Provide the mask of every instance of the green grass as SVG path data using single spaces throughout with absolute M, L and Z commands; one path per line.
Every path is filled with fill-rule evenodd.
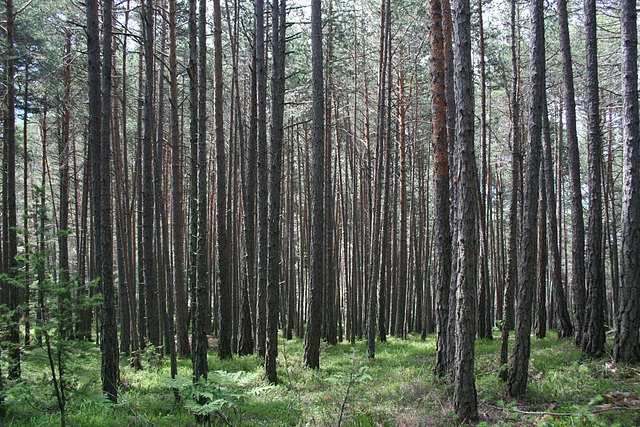
M 252 380 L 232 391 L 241 398 L 234 407 L 226 406 L 221 412 L 231 425 L 238 426 L 342 425 L 362 426 L 429 425 L 456 425 L 451 399 L 454 386 L 446 379 L 435 379 L 432 374 L 435 352 L 434 336 L 429 336 L 425 342 L 412 334 L 406 341 L 390 338 L 387 343 L 377 343 L 375 359 L 367 359 L 365 343 L 322 346 L 320 370 L 308 370 L 301 366 L 302 340 L 280 340 L 278 366 L 279 385 L 269 387 L 262 376 L 262 362 L 253 355 L 221 362 L 212 351 L 208 361 L 211 370 L 256 374 Z M 580 351 L 568 340 L 558 340 L 553 336 L 543 339 L 533 339 L 527 396 L 518 401 L 506 397 L 505 385 L 499 378 L 499 340 L 479 340 L 476 346 L 476 384 L 482 425 L 555 425 L 562 426 L 621 425 L 640 425 L 640 369 L 613 365 L 609 358 L 598 360 L 580 360 Z M 184 402 L 176 403 L 168 382 L 169 368 L 166 358 L 160 365 L 144 364 L 144 370 L 137 371 L 129 367 L 126 359 L 121 360 L 121 392 L 118 405 L 109 404 L 100 394 L 100 352 L 95 344 L 74 342 L 69 347 L 65 373 L 68 390 L 67 423 L 73 426 L 123 426 L 130 425 L 181 426 L 196 425 L 195 414 L 188 410 Z M 60 424 L 46 354 L 38 347 L 26 348 L 23 358 L 23 380 L 7 384 L 5 426 L 47 426 Z M 179 361 L 179 376 L 190 381 L 192 364 L 188 358 Z M 224 425 L 221 417 L 213 417 L 213 424 Z M 547 414 L 553 412 L 566 414 L 559 417 Z

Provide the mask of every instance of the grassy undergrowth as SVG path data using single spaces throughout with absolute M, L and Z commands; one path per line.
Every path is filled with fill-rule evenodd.
M 212 418 L 212 424 L 242 426 L 265 425 L 390 425 L 456 425 L 451 399 L 453 388 L 449 380 L 435 379 L 432 374 L 435 353 L 434 336 L 423 341 L 412 335 L 405 341 L 390 338 L 388 343 L 377 343 L 375 360 L 367 359 L 364 343 L 323 346 L 320 371 L 301 368 L 302 340 L 280 340 L 278 373 L 281 384 L 268 386 L 261 374 L 263 365 L 257 357 L 249 356 L 221 362 L 212 351 L 209 360 L 210 369 L 232 373 L 246 371 L 236 386 L 227 390 L 219 410 Z M 562 426 L 621 425 L 640 425 L 640 370 L 636 367 L 614 366 L 608 358 L 600 360 L 580 360 L 580 352 L 569 339 L 559 341 L 553 337 L 532 340 L 532 352 L 527 395 L 517 402 L 505 395 L 505 385 L 499 378 L 499 340 L 476 342 L 476 384 L 482 425 L 558 425 Z M 134 371 L 123 357 L 121 361 L 121 392 L 117 406 L 107 403 L 100 393 L 100 349 L 91 343 L 71 343 L 66 361 L 65 375 L 68 392 L 67 423 L 73 426 L 125 426 L 129 425 L 182 426 L 196 425 L 194 407 L 187 402 L 176 403 L 170 386 L 168 360 L 158 363 L 148 358 L 142 371 Z M 42 426 L 59 425 L 59 418 L 46 354 L 39 347 L 27 348 L 23 357 L 23 381 L 5 384 L 6 426 Z M 179 376 L 188 384 L 191 378 L 191 363 L 189 359 L 179 360 Z

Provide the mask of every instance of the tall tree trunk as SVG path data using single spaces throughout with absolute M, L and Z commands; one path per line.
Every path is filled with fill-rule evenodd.
M 324 133 L 323 141 L 325 149 L 323 199 L 324 197 L 324 228 L 323 235 L 325 240 L 322 251 L 324 255 L 323 267 L 324 271 L 324 288 L 321 292 L 324 306 L 323 315 L 323 338 L 331 345 L 337 344 L 336 289 L 337 284 L 334 245 L 336 229 L 334 212 L 335 200 L 335 193 L 332 182 L 332 164 L 333 152 L 332 129 L 335 127 L 332 122 L 333 94 L 334 89 L 332 64 L 333 58 L 333 1 L 329 0 L 328 4 L 327 37 L 326 73 L 327 89 L 322 95 L 326 100 L 323 106 L 325 116 L 323 129 Z M 320 49 L 322 53 L 322 40 L 320 40 Z M 322 32 L 322 25 L 320 25 L 320 36 Z M 319 66 L 321 68 L 325 65 L 321 62 Z M 322 17 L 318 19 L 322 24 Z M 325 59 L 320 55 L 321 61 Z
M 250 90 L 250 128 L 248 142 L 244 135 L 244 125 L 241 112 L 242 108 L 240 100 L 239 90 L 236 91 L 235 106 L 238 118 L 239 144 L 241 176 L 243 177 L 241 185 L 242 193 L 244 237 L 244 277 L 241 282 L 240 296 L 241 300 L 238 345 L 238 355 L 242 356 L 254 353 L 254 344 L 251 301 L 250 293 L 255 287 L 256 282 L 255 243 L 255 214 L 257 179 L 257 153 L 256 149 L 257 137 L 257 100 L 255 60 L 255 49 L 252 53 L 252 64 Z M 238 76 L 238 41 L 237 37 L 233 40 L 232 48 L 235 86 L 239 89 Z M 235 13 L 235 21 L 239 19 L 237 7 Z M 230 32 L 231 30 L 230 17 L 228 17 Z
M 232 336 L 231 285 L 231 248 L 230 241 L 227 231 L 232 228 L 227 226 L 227 206 L 226 201 L 227 193 L 226 160 L 224 135 L 222 63 L 222 23 L 220 5 L 220 0 L 213 0 L 214 38 L 214 119 L 216 154 L 216 231 L 218 247 L 218 264 L 219 274 L 218 278 L 219 304 L 219 333 L 218 354 L 221 359 L 229 359 L 232 355 L 231 340 Z
M 434 213 L 435 286 L 436 292 L 436 360 L 434 371 L 437 376 L 444 376 L 447 372 L 447 346 L 449 303 L 449 290 L 451 278 L 451 236 L 450 227 L 448 143 L 446 123 L 445 78 L 444 69 L 444 41 L 442 15 L 442 6 L 440 0 L 431 0 L 429 4 L 429 11 L 430 31 L 429 35 L 430 49 L 432 116 L 432 138 L 434 146 L 434 186 L 435 190 Z
M 101 219 L 100 224 L 99 239 L 95 242 L 102 247 L 102 262 L 99 266 L 99 272 L 101 280 L 103 299 L 101 314 L 101 339 L 103 392 L 115 403 L 117 399 L 117 386 L 119 382 L 119 360 L 115 305 L 115 298 L 113 274 L 113 258 L 111 196 L 111 176 L 110 172 L 111 150 L 111 125 L 112 117 L 111 98 L 112 76 L 111 66 L 112 50 L 112 14 L 113 0 L 104 0 L 103 5 L 103 24 L 102 89 L 101 156 L 99 160 L 101 164 L 100 177 L 101 184 L 100 215 Z
M 258 237 L 258 280 L 256 318 L 256 352 L 259 357 L 264 357 L 266 353 L 266 314 L 268 251 L 268 206 L 269 190 L 268 147 L 266 124 L 266 75 L 265 52 L 264 5 L 264 0 L 255 0 L 255 44 L 256 66 L 257 108 L 257 159 L 258 208 L 257 215 Z
M 6 0 L 7 61 L 6 66 L 7 83 L 6 102 L 7 107 L 6 126 L 6 149 L 3 154 L 6 160 L 4 196 L 6 202 L 3 211 L 8 218 L 3 223 L 3 235 L 4 245 L 3 250 L 6 261 L 5 270 L 8 279 L 3 280 L 2 285 L 5 289 L 6 300 L 0 303 L 6 303 L 9 316 L 6 339 L 9 343 L 9 356 L 8 379 L 18 379 L 21 375 L 21 369 L 19 325 L 21 314 L 19 309 L 20 299 L 20 291 L 19 287 L 10 282 L 17 277 L 18 262 L 16 258 L 17 254 L 17 229 L 16 184 L 16 147 L 15 124 L 15 58 L 16 54 L 14 44 L 14 21 L 13 0 Z
M 128 356 L 132 354 L 131 349 L 133 345 L 132 340 L 138 338 L 131 335 L 136 323 L 132 321 L 128 298 L 130 283 L 130 257 L 128 253 L 130 239 L 127 224 L 128 217 L 125 213 L 128 206 L 128 200 L 125 195 L 125 184 L 122 148 L 123 142 L 126 146 L 126 132 L 121 133 L 120 126 L 125 124 L 120 115 L 120 108 L 125 103 L 113 101 L 113 139 L 112 144 L 115 182 L 114 189 L 115 200 L 114 207 L 116 243 L 116 253 L 119 283 L 118 294 L 120 329 L 120 353 Z M 114 79 L 113 84 L 113 92 L 118 93 L 117 83 L 119 79 Z M 123 72 L 120 76 L 126 76 L 126 68 L 123 64 Z M 123 55 L 126 61 L 125 50 L 127 46 L 123 46 Z
M 65 51 L 64 82 L 64 91 L 62 107 L 62 125 L 58 156 L 59 168 L 59 187 L 60 191 L 59 204 L 59 225 L 58 234 L 60 287 L 62 291 L 58 297 L 58 307 L 60 315 L 59 334 L 64 339 L 68 339 L 72 333 L 71 304 L 68 237 L 69 229 L 69 184 L 70 116 L 68 107 L 70 103 L 71 79 L 70 62 L 71 48 L 71 36 L 70 32 L 66 34 Z
M 461 0 L 455 3 L 453 17 L 455 40 L 454 44 L 455 58 L 455 92 L 457 112 L 456 121 L 456 142 L 455 153 L 458 177 L 455 200 L 456 206 L 455 223 L 458 239 L 457 248 L 456 289 L 456 320 L 455 324 L 456 346 L 454 362 L 454 407 L 459 419 L 463 421 L 475 421 L 478 416 L 476 391 L 474 373 L 474 358 L 477 279 L 477 260 L 478 240 L 476 226 L 478 218 L 477 205 L 477 168 L 474 149 L 474 106 L 472 86 L 470 0 Z
M 198 121 L 198 92 L 197 53 L 197 0 L 189 0 L 189 22 L 188 26 L 189 40 L 189 57 L 187 67 L 187 72 L 189 79 L 189 134 L 190 156 L 189 203 L 189 240 L 188 279 L 189 293 L 191 297 L 189 320 L 192 324 L 192 336 L 191 347 L 192 361 L 195 361 L 195 354 L 196 336 L 193 332 L 197 300 L 197 266 L 198 216 Z
M 526 173 L 523 200 L 522 238 L 519 252 L 516 324 L 515 325 L 515 342 L 509 368 L 507 385 L 509 396 L 518 397 L 525 393 L 528 376 L 528 369 L 530 353 L 530 344 L 532 299 L 535 286 L 536 258 L 537 249 L 536 244 L 539 187 L 540 155 L 543 93 L 545 89 L 544 20 L 544 6 L 542 0 L 534 0 L 531 5 L 531 23 L 530 90 Z
M 584 0 L 586 37 L 585 41 L 586 57 L 586 85 L 588 162 L 589 206 L 588 210 L 587 267 L 586 279 L 587 295 L 587 303 L 585 321 L 585 331 L 582 342 L 583 353 L 588 356 L 601 357 L 604 353 L 605 336 L 604 325 L 605 286 L 603 254 L 602 229 L 602 148 L 600 128 L 600 118 L 598 78 L 596 23 L 596 0 Z
M 454 32 L 450 0 L 442 0 L 442 7 L 443 14 L 444 56 L 445 93 L 446 111 L 446 117 L 449 163 L 450 210 L 449 214 L 450 224 L 454 224 L 454 217 L 456 202 L 456 195 L 454 178 L 457 171 L 457 161 L 454 155 L 456 144 L 456 104 L 455 91 L 453 37 Z M 451 231 L 452 235 L 451 245 L 452 251 L 452 271 L 449 291 L 448 314 L 448 331 L 455 331 L 456 301 L 455 303 L 457 277 L 454 272 L 458 257 L 457 250 L 457 231 L 455 225 Z M 450 333 L 447 337 L 447 364 L 449 373 L 453 375 L 455 351 L 455 335 Z
M 23 116 L 23 159 L 24 163 L 23 174 L 23 210 L 24 214 L 23 219 L 25 269 L 25 277 L 29 280 L 25 283 L 24 298 L 25 333 L 24 337 L 25 347 L 31 344 L 31 333 L 30 310 L 29 306 L 30 302 L 31 284 L 29 283 L 32 277 L 30 273 L 30 255 L 29 232 L 29 216 L 30 216 L 28 204 L 29 194 L 28 175 L 29 163 L 28 140 L 28 116 L 29 110 L 28 106 L 29 86 L 29 71 L 30 59 L 28 58 L 25 64 L 25 77 Z M 67 55 L 67 63 L 70 62 Z M 0 395 L 2 392 L 0 385 Z
M 395 335 L 404 339 L 406 338 L 407 326 L 410 322 L 407 309 L 410 307 L 408 295 L 410 292 L 408 277 L 408 263 L 409 265 L 407 234 L 407 221 L 408 207 L 406 185 L 407 187 L 406 166 L 406 126 L 405 122 L 406 116 L 405 93 L 405 87 L 404 76 L 401 74 L 398 80 L 398 84 L 399 98 L 398 102 L 400 111 L 398 115 L 399 125 L 399 163 L 400 169 L 399 184 L 399 203 L 398 207 L 400 211 L 398 258 L 398 308 L 395 329 Z
M 154 243 L 154 198 L 153 175 L 153 119 L 154 59 L 154 33 L 153 0 L 144 0 L 142 14 L 144 41 L 145 82 L 144 97 L 144 130 L 142 144 L 142 197 L 143 223 L 142 233 L 144 281 L 146 313 L 146 327 L 150 344 L 157 348 L 160 344 L 160 327 L 158 301 L 158 289 Z
M 207 378 L 208 369 L 207 358 L 208 339 L 207 335 L 208 329 L 207 324 L 209 301 L 209 282 L 207 236 L 208 225 L 207 218 L 207 160 L 206 131 L 206 21 L 206 0 L 200 0 L 199 9 L 198 48 L 198 63 L 197 90 L 198 110 L 196 116 L 197 148 L 197 237 L 195 259 L 196 271 L 195 284 L 195 306 L 192 330 L 193 381 L 197 381 L 201 378 Z
M 558 14 L 559 36 L 563 68 L 564 102 L 566 114 L 566 126 L 569 172 L 571 184 L 571 219 L 572 241 L 572 266 L 571 289 L 573 305 L 574 339 L 575 344 L 580 346 L 584 330 L 585 290 L 585 242 L 583 212 L 580 172 L 580 161 L 578 149 L 574 83 L 566 0 L 558 0 Z
M 512 146 L 511 167 L 512 189 L 510 197 L 509 220 L 509 229 L 507 263 L 506 280 L 503 303 L 503 310 L 501 340 L 500 362 L 502 366 L 508 364 L 508 350 L 509 332 L 513 327 L 512 321 L 514 314 L 514 296 L 518 281 L 518 262 L 517 253 L 520 224 L 518 218 L 518 194 L 520 189 L 520 105 L 518 97 L 519 77 L 518 58 L 516 48 L 516 0 L 510 0 L 510 7 L 511 57 L 512 63 L 512 78 L 510 94 L 511 120 L 511 136 Z M 501 378 L 506 381 L 508 370 L 504 369 L 501 373 Z
M 100 286 L 103 296 L 100 331 L 102 360 L 102 390 L 112 402 L 117 403 L 118 365 L 118 349 L 114 299 L 111 218 L 111 200 L 109 164 L 110 159 L 111 115 L 111 76 L 112 0 L 106 0 L 103 4 L 103 52 L 102 79 L 100 77 L 100 61 L 98 11 L 97 2 L 90 0 L 87 4 L 87 40 L 89 56 L 88 72 L 89 86 L 89 125 L 93 180 L 94 246 L 97 275 L 100 279 Z M 100 95 L 100 84 L 102 80 L 102 99 Z
M 478 337 L 492 339 L 492 330 L 488 325 L 492 323 L 488 320 L 491 317 L 490 286 L 488 260 L 489 255 L 488 244 L 487 209 L 487 179 L 488 175 L 487 162 L 487 154 L 488 150 L 487 143 L 486 81 L 485 62 L 485 48 L 483 23 L 482 18 L 482 0 L 478 0 L 479 34 L 480 85 L 481 97 L 480 101 L 481 109 L 481 137 L 480 141 L 481 151 L 481 178 L 479 182 L 479 235 L 480 239 L 479 256 L 479 279 L 478 324 Z
M 273 5 L 272 18 L 272 39 L 273 47 L 271 136 L 270 142 L 269 213 L 268 272 L 267 298 L 266 341 L 265 370 L 268 379 L 272 384 L 277 382 L 276 362 L 278 351 L 278 325 L 280 274 L 281 244 L 280 218 L 281 214 L 281 191 L 283 156 L 284 134 L 283 120 L 284 116 L 285 75 L 286 31 L 286 0 L 281 0 Z
M 124 36 L 122 58 L 122 90 L 121 94 L 122 116 L 122 152 L 114 150 L 114 159 L 123 159 L 120 167 L 114 164 L 114 169 L 117 168 L 122 171 L 121 178 L 123 182 L 117 187 L 123 193 L 120 212 L 121 216 L 119 223 L 122 230 L 124 269 L 127 277 L 123 280 L 125 285 L 123 291 L 122 298 L 127 300 L 122 306 L 127 306 L 130 330 L 131 343 L 129 347 L 133 355 L 132 366 L 141 369 L 139 353 L 140 345 L 137 319 L 136 294 L 134 242 L 135 236 L 132 221 L 132 207 L 130 200 L 128 161 L 128 148 L 127 115 L 128 107 L 127 62 L 128 50 L 127 46 L 130 10 L 129 11 L 130 0 L 127 0 L 125 12 Z
M 384 138 L 386 134 L 385 117 L 386 93 L 386 81 L 388 61 L 388 50 L 386 45 L 390 31 L 390 0 L 382 0 L 382 8 L 380 44 L 378 116 L 376 154 L 375 178 L 374 189 L 375 193 L 372 197 L 371 205 L 373 209 L 370 220 L 372 225 L 370 241 L 371 247 L 369 254 L 367 276 L 368 296 L 366 314 L 366 326 L 367 356 L 372 359 L 375 355 L 375 341 L 378 291 L 378 286 L 384 286 L 380 281 L 380 236 L 382 209 L 382 194 L 386 146 Z
M 176 20 L 176 7 L 175 0 L 169 0 L 169 61 L 170 83 L 170 132 L 172 176 L 172 211 L 173 215 L 172 222 L 173 252 L 173 280 L 175 288 L 175 305 L 176 319 L 175 323 L 177 335 L 177 353 L 181 355 L 189 355 L 188 325 L 187 310 L 188 312 L 184 278 L 184 222 L 183 217 L 182 166 L 180 148 L 177 75 Z
M 203 316 L 204 333 L 209 334 L 212 330 L 212 319 L 214 315 L 212 311 L 212 291 L 211 284 L 216 276 L 212 269 L 213 263 L 212 257 L 213 253 L 209 248 L 213 248 L 214 231 L 209 221 L 213 209 L 209 204 L 209 195 L 213 188 L 209 186 L 208 173 L 209 159 L 207 139 L 207 46 L 206 42 L 207 30 L 206 0 L 201 0 L 199 6 L 198 47 L 198 117 L 197 122 L 198 130 L 198 242 L 197 281 L 202 288 Z
M 169 354 L 168 331 L 167 307 L 166 292 L 167 288 L 172 286 L 170 282 L 172 278 L 168 244 L 168 222 L 166 218 L 166 210 L 163 189 L 163 163 L 164 151 L 162 146 L 164 138 L 165 83 L 164 64 L 161 64 L 157 77 L 158 84 L 156 128 L 153 144 L 153 179 L 155 208 L 154 212 L 155 246 L 157 265 L 157 284 L 160 339 L 165 338 L 165 351 Z M 160 52 L 166 52 L 166 18 L 162 25 L 160 40 Z M 173 341 L 173 332 L 171 332 L 169 341 Z
M 639 329 L 640 325 L 640 311 L 639 307 L 640 285 L 640 160 L 638 104 L 637 37 L 637 4 L 629 0 L 623 0 L 621 4 L 622 64 L 623 111 L 623 194 L 622 217 L 622 270 L 619 297 L 619 305 L 614 351 L 614 361 L 625 363 L 637 363 L 640 358 Z
M 313 94 L 312 117 L 313 124 L 311 148 L 312 152 L 311 175 L 311 225 L 310 248 L 310 270 L 309 313 L 305 337 L 303 357 L 303 364 L 313 369 L 319 367 L 320 344 L 323 312 L 324 271 L 323 264 L 326 260 L 324 252 L 325 215 L 330 216 L 331 212 L 325 210 L 324 198 L 325 186 L 324 172 L 325 168 L 324 90 L 323 73 L 322 20 L 321 0 L 312 0 L 312 76 Z
M 140 348 L 145 349 L 148 339 L 148 332 L 146 324 L 146 303 L 144 274 L 143 229 L 142 173 L 143 107 L 144 96 L 143 73 L 139 71 L 138 76 L 138 94 L 136 137 L 137 144 L 136 149 L 135 177 L 136 181 L 133 196 L 136 202 L 136 219 L 137 237 L 136 241 L 137 263 L 138 313 L 138 328 Z M 143 65 L 143 49 L 141 45 L 138 52 L 138 69 L 142 71 Z
M 545 186 L 546 202 L 546 210 L 547 232 L 544 234 L 547 239 L 549 258 L 549 273 L 553 307 L 553 311 L 555 319 L 555 328 L 558 338 L 565 338 L 571 336 L 573 331 L 571 322 L 569 316 L 563 285 L 560 254 L 560 242 L 558 236 L 558 227 L 553 168 L 551 156 L 551 138 L 549 121 L 546 98 L 546 94 L 544 94 L 545 100 L 543 103 L 543 147 L 542 168 Z

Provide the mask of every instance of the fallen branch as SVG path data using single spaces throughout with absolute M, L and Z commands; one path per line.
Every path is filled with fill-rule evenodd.
M 528 415 L 533 415 L 542 416 L 546 415 L 557 416 L 574 416 L 579 414 L 577 413 L 564 413 L 546 412 L 524 411 L 517 409 L 512 409 L 512 411 L 523 414 Z
M 582 415 L 585 414 L 580 412 L 564 413 L 547 412 L 545 411 L 541 412 L 531 411 L 525 411 L 517 409 L 511 409 L 511 411 L 527 415 L 545 416 L 546 415 L 554 416 L 567 417 Z M 591 413 L 597 413 L 615 410 L 621 410 L 625 409 L 632 410 L 640 410 L 640 407 L 613 406 L 607 408 L 603 408 L 591 411 Z

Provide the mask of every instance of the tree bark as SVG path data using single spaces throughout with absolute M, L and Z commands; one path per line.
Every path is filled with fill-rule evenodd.
M 537 249 L 536 245 L 538 205 L 542 111 L 543 92 L 545 88 L 544 23 L 544 6 L 542 0 L 533 0 L 531 7 L 530 91 L 526 173 L 524 185 L 522 231 L 522 238 L 519 252 L 516 324 L 515 325 L 515 341 L 509 368 L 507 385 L 509 396 L 516 397 L 523 396 L 526 390 L 530 352 L 530 344 L 532 299 L 535 286 L 536 258 Z
M 583 354 L 594 357 L 601 357 L 604 353 L 605 336 L 604 325 L 605 287 L 602 235 L 602 146 L 600 128 L 600 114 L 599 101 L 597 51 L 596 24 L 596 0 L 584 0 L 586 37 L 585 41 L 586 61 L 586 87 L 588 162 L 589 205 L 588 212 L 587 265 L 586 279 L 587 293 L 587 303 L 585 321 L 585 332 L 581 343 Z
M 311 225 L 310 248 L 310 271 L 309 312 L 304 344 L 303 364 L 313 369 L 319 368 L 320 343 L 323 313 L 324 269 L 325 256 L 324 237 L 325 214 L 330 216 L 332 212 L 325 212 L 324 198 L 325 186 L 324 172 L 325 168 L 324 90 L 323 73 L 322 20 L 321 0 L 312 0 L 312 82 L 313 94 L 312 117 L 313 122 L 311 148 L 312 152 L 311 175 Z
M 430 30 L 429 37 L 430 49 L 432 116 L 432 138 L 434 146 L 434 186 L 435 190 L 434 215 L 435 275 L 436 303 L 436 360 L 434 371 L 436 375 L 441 377 L 447 374 L 447 346 L 449 303 L 449 290 L 451 278 L 451 236 L 450 227 L 448 142 L 446 124 L 445 77 L 444 70 L 444 41 L 442 17 L 442 5 L 440 0 L 430 0 L 429 7 Z
M 214 122 L 215 133 L 216 155 L 216 231 L 218 247 L 218 254 L 219 328 L 218 356 L 223 360 L 231 358 L 232 354 L 231 340 L 232 336 L 231 285 L 231 249 L 228 231 L 232 228 L 227 226 L 227 206 L 226 202 L 227 192 L 226 161 L 224 133 L 222 63 L 222 23 L 220 5 L 220 0 L 214 0 L 213 4 L 214 34 Z
M 558 338 L 565 338 L 571 336 L 573 331 L 567 308 L 567 304 L 563 286 L 560 253 L 560 242 L 558 236 L 558 227 L 553 168 L 551 155 L 551 137 L 548 113 L 548 110 L 545 93 L 545 100 L 543 103 L 543 146 L 542 169 L 544 178 L 546 201 L 546 210 L 547 232 L 544 234 L 547 241 L 548 252 L 550 257 L 549 264 L 549 274 L 552 297 L 553 309 L 555 320 L 555 327 Z
M 202 94 L 201 89 L 206 82 L 200 82 L 197 63 L 203 60 L 202 55 L 198 57 L 196 0 L 191 0 L 189 12 L 189 33 L 190 61 L 189 66 L 190 82 L 191 126 L 190 124 L 192 163 L 192 185 L 192 207 L 192 232 L 196 232 L 192 239 L 193 251 L 192 294 L 194 298 L 193 307 L 192 342 L 193 381 L 197 383 L 202 377 L 206 379 L 208 374 L 207 353 L 208 343 L 206 325 L 205 325 L 208 289 L 206 274 L 207 251 L 206 246 L 206 199 L 206 181 L 206 141 L 202 141 L 205 132 L 198 133 L 201 124 L 198 119 L 199 99 Z M 203 29 L 206 18 L 202 8 L 206 11 L 205 2 L 201 0 L 200 18 Z M 201 46 L 201 54 L 206 53 L 205 48 Z M 207 113 L 201 112 L 205 119 Z
M 100 289 L 103 295 L 103 300 L 100 320 L 102 364 L 102 390 L 113 403 L 117 403 L 118 367 L 118 347 L 114 299 L 111 218 L 111 201 L 109 164 L 110 159 L 111 115 L 111 74 L 112 0 L 106 0 L 103 4 L 103 51 L 102 80 L 100 76 L 100 58 L 98 12 L 97 2 L 90 0 L 87 4 L 87 43 L 89 55 L 88 73 L 89 93 L 89 126 L 93 182 L 94 245 L 97 275 L 100 279 Z M 100 92 L 100 81 L 102 85 L 102 98 Z
M 373 210 L 371 216 L 371 224 L 372 224 L 370 241 L 371 247 L 369 254 L 366 284 L 364 289 L 368 288 L 366 311 L 366 326 L 367 356 L 372 359 L 375 355 L 375 340 L 378 293 L 379 280 L 380 266 L 380 228 L 382 212 L 382 194 L 386 146 L 384 138 L 386 134 L 385 129 L 386 82 L 387 52 L 386 42 L 388 38 L 390 22 L 390 0 L 382 0 L 382 17 L 380 43 L 379 88 L 377 142 L 376 151 L 375 181 L 374 188 L 375 194 L 372 195 L 371 206 Z
M 152 0 L 144 0 L 142 11 L 144 46 L 145 83 L 144 96 L 144 110 L 143 114 L 144 128 L 142 144 L 142 224 L 142 233 L 144 281 L 146 313 L 146 326 L 149 343 L 155 347 L 160 346 L 160 338 L 158 296 L 158 289 L 155 254 L 154 249 L 154 198 L 153 175 L 153 124 L 154 60 L 154 31 L 153 4 Z
M 518 98 L 519 86 L 519 74 L 516 33 L 516 0 L 510 0 L 510 22 L 512 77 L 510 95 L 511 119 L 511 140 L 512 144 L 511 169 L 512 190 L 510 197 L 508 250 L 507 255 L 506 281 L 504 293 L 501 338 L 500 365 L 505 366 L 508 362 L 508 350 L 509 332 L 513 327 L 514 308 L 515 302 L 514 296 L 518 281 L 518 237 L 520 226 L 518 215 L 518 196 L 520 189 L 520 103 Z M 502 369 L 501 376 L 502 380 L 507 380 L 508 369 Z
M 323 245 L 324 288 L 321 293 L 324 306 L 322 336 L 331 346 L 337 344 L 336 291 L 337 284 L 334 241 L 336 240 L 335 207 L 335 190 L 333 186 L 332 173 L 333 146 L 337 141 L 332 140 L 332 129 L 335 127 L 332 122 L 332 115 L 334 91 L 333 70 L 333 1 L 329 0 L 327 14 L 327 55 L 320 55 L 321 63 L 318 67 L 322 68 L 326 58 L 326 91 L 323 87 L 323 96 L 325 100 L 323 107 L 325 116 L 323 129 L 324 133 L 323 139 L 325 156 L 324 167 L 324 178 L 325 182 L 323 187 L 324 209 L 324 229 L 323 233 L 325 241 Z M 320 35 L 322 35 L 322 19 L 320 15 Z M 322 40 L 320 40 L 320 49 L 322 53 Z
M 4 185 L 5 208 L 3 211 L 8 218 L 3 223 L 3 250 L 5 258 L 5 273 L 8 279 L 3 280 L 2 286 L 5 287 L 6 303 L 9 316 L 6 339 L 10 343 L 9 350 L 9 365 L 7 373 L 9 379 L 18 379 L 21 375 L 21 367 L 19 325 L 21 314 L 19 309 L 20 301 L 20 288 L 11 281 L 17 277 L 18 263 L 16 257 L 18 253 L 17 234 L 16 177 L 16 146 L 15 123 L 15 68 L 14 21 L 13 0 L 6 0 L 7 61 L 6 66 L 7 87 L 6 98 L 6 149 L 4 153 L 6 167 Z
M 558 15 L 559 35 L 563 72 L 563 83 L 564 103 L 566 114 L 566 128 L 569 172 L 571 184 L 571 218 L 572 240 L 572 266 L 571 289 L 573 305 L 574 341 L 576 345 L 580 345 L 584 330 L 585 290 L 585 242 L 581 183 L 580 176 L 580 161 L 578 149 L 574 82 L 573 77 L 573 66 L 571 52 L 566 0 L 558 0 Z
M 547 269 L 548 271 L 547 239 L 548 227 L 546 214 L 548 209 L 546 201 L 546 182 L 543 171 L 539 176 L 540 183 L 539 187 L 537 241 L 538 248 L 537 255 L 537 266 L 536 295 L 534 304 L 535 308 L 534 313 L 534 331 L 536 338 L 541 339 L 546 336 L 547 310 L 546 311 L 547 288 Z
M 59 257 L 59 285 L 62 291 L 58 297 L 58 309 L 60 314 L 59 333 L 62 338 L 67 339 L 71 336 L 72 332 L 70 280 L 68 235 L 69 231 L 69 159 L 70 131 L 70 116 L 68 107 L 70 103 L 70 86 L 71 82 L 70 59 L 66 59 L 71 55 L 71 34 L 67 32 L 67 38 L 65 43 L 64 90 L 62 112 L 61 137 L 59 143 L 58 159 L 59 167 L 59 188 L 60 192 L 59 203 L 59 220 L 58 235 Z
M 175 0 L 169 0 L 169 50 L 170 96 L 170 130 L 172 177 L 172 214 L 173 260 L 175 295 L 177 346 L 177 353 L 183 356 L 189 354 L 188 325 L 187 311 L 188 312 L 184 278 L 184 233 L 182 177 L 181 146 L 180 146 L 178 101 L 176 27 L 176 7 Z
M 640 313 L 639 308 L 640 288 L 640 159 L 638 106 L 637 35 L 637 17 L 636 2 L 625 0 L 621 2 L 622 66 L 623 112 L 623 192 L 622 217 L 622 270 L 619 294 L 619 306 L 614 351 L 614 361 L 621 363 L 637 363 L 640 358 L 639 330 L 640 324 Z
M 478 417 L 477 400 L 474 373 L 474 351 L 476 328 L 476 322 L 477 262 L 478 239 L 476 225 L 478 219 L 477 204 L 477 168 L 474 149 L 474 107 L 472 82 L 470 4 L 469 0 L 460 0 L 454 4 L 453 16 L 455 64 L 454 69 L 455 80 L 456 124 L 456 140 L 455 155 L 458 166 L 457 172 L 459 179 L 456 186 L 456 205 L 455 224 L 457 232 L 456 305 L 455 339 L 456 345 L 454 364 L 454 407 L 460 421 L 474 422 Z
M 264 357 L 266 353 L 266 313 L 268 254 L 268 205 L 269 191 L 268 146 L 266 124 L 266 75 L 265 52 L 264 5 L 264 0 L 255 0 L 255 45 L 256 67 L 257 105 L 257 129 L 258 205 L 257 217 L 258 235 L 258 280 L 256 318 L 256 352 L 259 357 Z
M 277 382 L 276 362 L 278 351 L 278 329 L 281 241 L 280 221 L 281 211 L 281 191 L 283 156 L 284 134 L 283 120 L 284 116 L 286 24 L 286 0 L 281 0 L 273 6 L 272 17 L 272 39 L 273 47 L 271 137 L 270 142 L 269 215 L 268 272 L 267 297 L 266 341 L 265 371 L 268 379 L 272 384 Z

